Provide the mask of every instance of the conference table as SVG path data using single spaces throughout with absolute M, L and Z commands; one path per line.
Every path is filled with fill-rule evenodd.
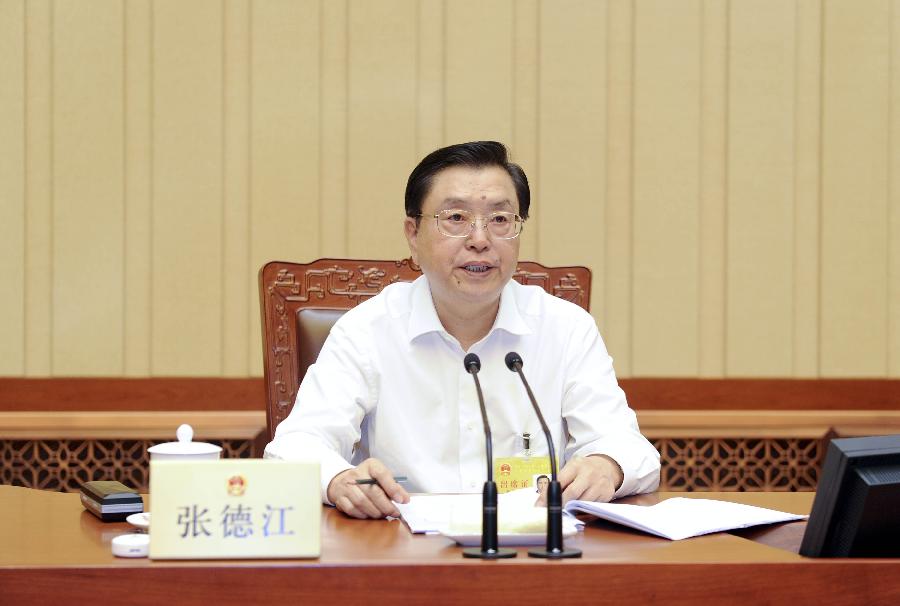
M 524 546 L 515 559 L 495 561 L 463 559 L 459 546 L 441 535 L 413 535 L 400 520 L 354 520 L 329 507 L 322 507 L 322 557 L 306 560 L 237 560 L 161 561 L 115 558 L 109 545 L 114 536 L 134 531 L 127 523 L 103 523 L 81 507 L 78 494 L 50 492 L 3 485 L 0 494 L 0 604 L 102 603 L 143 604 L 254 604 L 258 603 L 377 604 L 571 603 L 576 604 L 634 603 L 695 604 L 900 604 L 900 559 L 809 559 L 797 554 L 805 523 L 801 521 L 671 541 L 591 518 L 583 532 L 565 542 L 584 551 L 581 559 L 551 561 L 530 558 Z M 813 493 L 656 493 L 627 498 L 625 502 L 648 505 L 673 496 L 723 499 L 796 513 L 809 513 Z

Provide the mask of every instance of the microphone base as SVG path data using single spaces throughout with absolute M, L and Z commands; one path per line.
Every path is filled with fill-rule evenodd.
M 504 548 L 498 548 L 495 550 L 488 550 L 484 551 L 479 547 L 473 547 L 469 548 L 463 549 L 463 557 L 468 558 L 491 559 L 498 559 L 513 558 L 517 556 L 517 551 L 512 549 Z
M 539 549 L 529 550 L 528 555 L 531 557 L 549 559 L 582 558 L 582 551 L 578 549 L 568 548 L 562 548 L 564 549 L 555 550 Z

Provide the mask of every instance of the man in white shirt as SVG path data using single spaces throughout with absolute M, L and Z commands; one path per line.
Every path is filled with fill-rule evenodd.
M 473 142 L 433 151 L 414 169 L 407 183 L 405 232 L 413 259 L 425 275 L 412 283 L 395 284 L 344 315 L 333 328 L 316 363 L 308 369 L 290 416 L 277 427 L 275 439 L 266 448 L 267 457 L 317 460 L 321 463 L 323 500 L 353 517 L 374 518 L 399 514 L 393 502 L 408 502 L 408 493 L 393 477 L 404 475 L 412 492 L 479 492 L 486 478 L 485 442 L 474 382 L 462 364 L 466 353 L 476 353 L 482 360 L 481 378 L 496 458 L 517 455 L 522 434 L 541 435 L 540 427 L 518 377 L 505 368 L 504 355 L 516 350 L 525 362 L 525 370 L 564 464 L 559 475 L 564 499 L 603 500 L 656 489 L 659 479 L 659 454 L 639 432 L 636 419 L 616 381 L 609 356 L 591 316 L 577 306 L 550 295 L 538 287 L 523 286 L 511 280 L 517 264 L 521 229 L 529 211 L 530 191 L 524 171 L 509 161 L 504 145 L 494 142 Z M 532 440 L 532 455 L 547 454 L 543 439 Z M 369 478 L 378 483 L 359 485 L 355 481 Z

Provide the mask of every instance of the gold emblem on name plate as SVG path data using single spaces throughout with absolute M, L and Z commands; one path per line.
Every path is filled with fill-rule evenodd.
M 241 475 L 234 475 L 229 478 L 227 482 L 227 493 L 232 496 L 243 496 L 246 490 L 247 481 L 245 477 Z

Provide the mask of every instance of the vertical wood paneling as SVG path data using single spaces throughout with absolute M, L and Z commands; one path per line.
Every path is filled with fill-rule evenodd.
M 816 377 L 819 373 L 819 306 L 820 194 L 822 81 L 821 0 L 798 0 L 797 5 L 796 28 L 796 69 L 794 120 L 795 144 L 794 171 L 794 204 L 793 325 L 793 368 L 789 375 L 797 377 Z
M 3 292 L 0 299 L 0 375 L 23 375 L 25 370 L 25 273 L 25 51 L 25 5 L 23 0 L 0 0 L 0 80 L 3 84 L 0 88 L 0 276 L 3 281 Z
M 635 25 L 634 106 L 634 160 L 633 375 L 689 376 L 697 373 L 697 352 L 699 168 L 700 99 L 699 95 L 701 6 L 698 1 L 673 3 L 660 0 L 644 0 L 636 4 Z
M 26 95 L 25 188 L 25 375 L 52 375 L 53 303 L 52 283 L 53 209 L 52 175 L 53 171 L 52 142 L 53 134 L 52 107 L 52 78 L 53 70 L 51 44 L 53 12 L 51 0 L 26 1 L 25 60 L 26 69 L 25 80 Z
M 583 262 L 594 269 L 593 309 L 620 376 L 900 376 L 900 26 L 900 0 L 835 1 L 499 0 L 303 0 L 87 0 L 0 0 L 0 309 L 0 375 L 260 375 L 257 269 L 265 260 L 335 256 L 400 258 L 408 254 L 401 230 L 403 188 L 410 169 L 425 154 L 447 143 L 486 138 L 504 140 L 532 180 L 534 205 L 520 255 L 550 264 Z
M 249 75 L 250 41 L 249 25 L 250 7 L 249 0 L 228 0 L 224 5 L 224 86 L 223 161 L 224 175 L 222 328 L 223 374 L 227 376 L 246 376 L 250 371 L 249 360 L 259 356 L 259 347 L 248 347 L 248 343 L 256 346 L 255 334 L 251 333 L 251 309 L 257 310 L 256 297 L 249 296 L 256 290 L 255 268 L 250 267 L 250 246 L 249 229 L 250 209 L 249 156 L 250 98 Z
M 349 201 L 348 224 L 348 254 L 357 258 L 402 258 L 410 255 L 402 233 L 403 197 L 407 176 L 418 159 L 416 155 L 416 24 L 418 20 L 417 4 L 409 0 L 394 0 L 374 3 L 355 0 L 349 4 L 349 107 L 348 128 L 349 146 L 348 191 Z
M 95 3 L 96 11 L 84 11 L 77 3 L 59 2 L 54 3 L 53 38 L 54 94 L 53 111 L 53 233 L 53 372 L 62 375 L 99 375 L 120 374 L 123 370 L 123 273 L 124 171 L 122 152 L 124 148 L 123 79 L 123 4 L 118 0 Z
M 608 349 L 615 360 L 616 372 L 622 376 L 630 376 L 632 372 L 632 298 L 633 124 L 634 60 L 634 3 L 630 0 L 610 0 L 607 31 L 608 43 L 607 128 L 606 158 L 607 162 L 606 218 L 603 226 L 605 241 L 604 295 L 602 299 L 592 298 L 593 306 L 592 313 L 600 319 L 600 327 Z M 602 309 L 596 310 L 598 300 L 602 305 Z
M 823 149 L 821 295 L 821 371 L 827 376 L 878 376 L 886 373 L 887 255 L 888 127 L 890 5 L 884 0 L 863 2 L 826 2 L 824 12 L 824 64 Z
M 491 3 L 478 0 L 454 0 L 446 3 L 446 25 L 445 52 L 446 72 L 445 135 L 448 143 L 478 140 L 494 140 L 509 142 L 513 139 L 514 49 L 513 37 L 515 25 L 511 0 L 497 0 Z
M 219 375 L 222 371 L 221 315 L 222 283 L 221 277 L 223 168 L 222 163 L 223 18 L 221 1 L 209 0 L 184 3 L 173 0 L 156 0 L 153 4 L 154 35 L 153 46 L 153 264 L 152 373 L 156 375 Z
M 124 95 L 125 131 L 124 168 L 125 172 L 124 229 L 124 375 L 129 376 L 147 376 L 151 371 L 152 273 L 152 115 L 152 14 L 150 0 L 133 0 L 125 3 L 125 91 Z
M 606 96 L 607 42 L 605 37 L 607 13 L 606 3 L 574 0 L 566 3 L 542 3 L 541 22 L 540 139 L 539 164 L 541 170 L 537 184 L 537 216 L 540 259 L 549 264 L 584 264 L 594 269 L 593 278 L 595 301 L 602 301 L 604 261 L 603 227 L 605 223 L 606 183 Z
M 320 248 L 319 185 L 320 150 L 319 131 L 320 109 L 319 4 L 317 0 L 279 0 L 252 3 L 251 124 L 251 266 L 255 272 L 269 259 L 312 260 L 318 257 Z M 261 355 L 251 357 L 255 374 L 262 371 Z M 259 335 L 259 316 L 255 313 L 250 334 Z
M 792 347 L 793 293 L 794 144 L 793 123 L 795 64 L 794 39 L 794 5 L 776 0 L 752 3 L 735 2 L 731 4 L 730 38 L 728 174 L 727 289 L 727 329 L 726 374 L 730 376 L 780 376 L 791 372 L 793 357 Z
M 533 190 L 534 210 L 530 212 L 531 219 L 528 232 L 521 236 L 520 259 L 537 259 L 538 240 L 540 223 L 537 219 L 542 202 L 539 192 L 532 184 L 540 182 L 539 161 L 539 105 L 540 55 L 541 43 L 539 31 L 540 16 L 538 0 L 519 0 L 513 4 L 514 37 L 513 65 L 513 133 L 508 143 L 512 148 L 513 161 L 522 166 L 528 176 Z
M 321 175 L 319 211 L 321 236 L 320 257 L 345 257 L 347 253 L 347 161 L 347 76 L 347 0 L 323 1 L 321 8 L 321 122 L 319 139 L 321 144 Z
M 417 87 L 416 157 L 421 158 L 445 144 L 443 131 L 444 97 L 444 5 L 444 0 L 418 0 L 417 43 L 418 49 L 416 78 Z
M 725 328 L 726 228 L 727 182 L 728 84 L 728 3 L 717 0 L 703 0 L 703 6 L 701 65 L 700 208 L 698 339 L 698 374 L 702 377 L 718 377 L 724 374 L 726 332 Z
M 890 228 L 888 257 L 889 261 L 888 310 L 888 363 L 887 374 L 892 377 L 900 377 L 900 0 L 893 0 L 891 7 L 890 53 L 890 88 L 891 92 L 890 109 L 889 188 L 889 224 Z

